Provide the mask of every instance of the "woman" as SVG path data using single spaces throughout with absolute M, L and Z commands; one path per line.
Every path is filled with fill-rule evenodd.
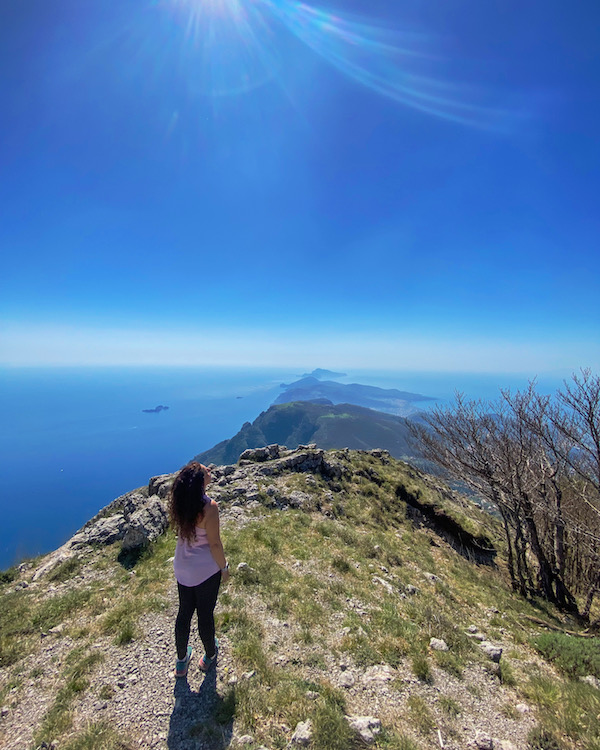
M 188 644 L 192 617 L 197 612 L 199 634 L 206 652 L 200 660 L 200 669 L 205 672 L 215 665 L 218 651 L 218 642 L 215 637 L 214 610 L 221 581 L 226 582 L 230 576 L 220 536 L 218 504 L 204 493 L 211 478 L 209 470 L 197 462 L 191 462 L 178 473 L 171 490 L 170 507 L 170 521 L 178 536 L 174 560 L 174 572 L 178 583 L 179 609 L 175 625 L 175 637 L 177 653 L 176 677 L 186 677 L 193 650 Z

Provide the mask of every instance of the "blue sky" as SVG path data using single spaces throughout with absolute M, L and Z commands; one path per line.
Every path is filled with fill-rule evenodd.
M 598 3 L 506 0 L 349 1 L 323 6 L 273 0 L 182 0 L 103 2 L 99 0 L 4 0 L 0 7 L 0 178 L 2 270 L 0 284 L 0 364 L 270 364 L 486 371 L 563 372 L 600 364 L 600 255 L 598 251 L 600 176 L 600 59 L 597 54 Z

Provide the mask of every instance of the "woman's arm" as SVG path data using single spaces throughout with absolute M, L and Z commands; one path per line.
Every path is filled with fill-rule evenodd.
M 227 564 L 220 535 L 219 515 L 217 503 L 212 500 L 205 508 L 204 516 L 207 538 L 213 558 L 217 564 L 221 569 L 223 575 L 228 575 L 225 571 Z

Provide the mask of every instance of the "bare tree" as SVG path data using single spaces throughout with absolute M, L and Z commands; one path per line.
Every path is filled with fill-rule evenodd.
M 600 590 L 600 379 L 586 369 L 553 398 L 538 393 L 534 381 L 524 392 L 504 392 L 498 402 L 468 401 L 459 393 L 453 406 L 444 408 L 438 407 L 424 417 L 424 424 L 411 427 L 427 457 L 464 482 L 494 505 L 502 518 L 507 546 L 509 570 L 513 587 L 524 595 L 537 592 L 567 611 L 579 613 L 576 595 L 586 596 L 581 616 L 588 619 L 594 597 Z

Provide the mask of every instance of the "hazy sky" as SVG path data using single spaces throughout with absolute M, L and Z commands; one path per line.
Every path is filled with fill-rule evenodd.
M 600 111 L 599 2 L 546 0 L 347 0 L 321 6 L 277 0 L 84 0 L 4 0 L 0 5 L 0 250 L 0 364 L 261 364 L 525 371 L 531 374 L 600 366 Z

